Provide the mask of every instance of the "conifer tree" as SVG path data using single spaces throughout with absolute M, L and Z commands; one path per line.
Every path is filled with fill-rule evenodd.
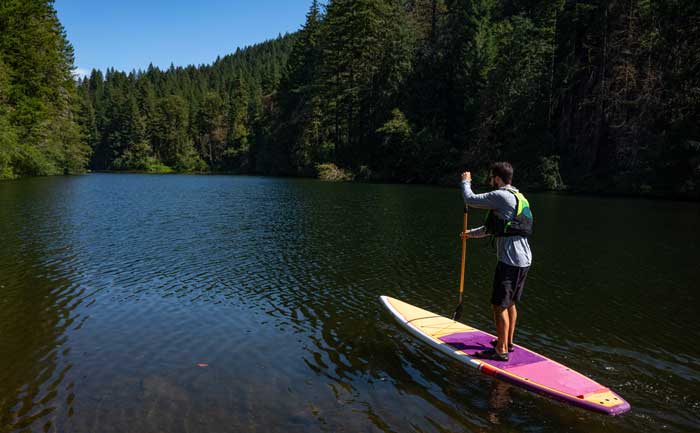
M 463 147 L 478 115 L 480 104 L 480 95 L 488 81 L 488 76 L 493 68 L 496 55 L 492 17 L 495 4 L 495 0 L 450 0 L 448 4 L 448 14 L 445 44 L 448 76 L 447 91 L 448 102 L 447 113 L 447 136 L 456 146 Z
M 95 150 L 90 166 L 109 169 L 119 159 L 121 168 L 151 160 L 182 170 L 201 169 L 204 160 L 210 169 L 312 175 L 318 163 L 331 162 L 362 173 L 361 177 L 407 181 L 450 182 L 461 166 L 483 167 L 489 159 L 508 159 L 519 167 L 520 181 L 556 189 L 564 183 L 589 188 L 591 175 L 599 188 L 660 190 L 689 195 L 700 195 L 700 154 L 697 55 L 700 51 L 697 1 L 650 2 L 646 0 L 607 1 L 483 0 L 331 0 L 323 13 L 319 2 L 313 0 L 301 31 L 234 52 L 208 65 L 160 69 L 154 66 L 127 74 L 108 69 L 105 77 L 97 70 L 80 84 L 80 120 L 87 140 Z M 1 161 L 30 161 L 31 165 L 12 162 L 12 174 L 62 170 L 61 151 L 47 140 L 49 128 L 27 129 L 37 119 L 71 119 L 70 111 L 53 109 L 49 98 L 20 96 L 41 94 L 43 82 L 24 93 L 17 90 L 14 68 L 38 59 L 30 56 L 11 58 L 0 48 L 9 87 L 0 119 L 6 123 Z M 1 47 L 18 32 L 41 32 L 31 24 L 13 22 L 0 36 Z M 9 0 L 0 5 L 0 21 L 8 10 L 27 12 L 28 6 Z M 28 145 L 10 146 L 6 143 L 23 143 L 23 133 L 37 138 Z M 35 0 L 26 4 L 46 4 Z
M 10 84 L 9 76 L 7 68 L 0 57 L 0 179 L 10 179 L 15 177 L 13 164 L 18 157 L 18 143 L 15 129 L 11 123 L 10 110 L 8 103 Z
M 247 83 L 243 76 L 239 76 L 232 88 L 229 101 L 228 114 L 228 130 L 227 145 L 225 155 L 228 159 L 230 163 L 238 165 L 240 167 L 245 167 L 248 159 L 250 133 L 248 129 L 249 109 L 249 91 Z
M 156 104 L 156 116 L 153 147 L 157 158 L 163 162 L 167 166 L 174 167 L 179 164 L 182 156 L 190 154 L 188 148 L 191 144 L 187 135 L 188 123 L 188 113 L 185 101 L 182 97 L 175 95 L 171 95 L 159 99 Z
M 289 158 L 285 165 L 292 165 L 292 170 L 302 173 L 309 173 L 314 164 L 320 162 L 322 137 L 320 98 L 318 82 L 320 78 L 321 46 L 321 13 L 318 1 L 314 0 L 306 16 L 306 21 L 299 33 L 289 58 L 285 72 L 282 77 L 277 99 L 279 104 L 277 120 L 280 124 L 275 137 L 280 143 L 280 148 Z
M 210 92 L 206 94 L 197 114 L 197 118 L 196 127 L 198 131 L 197 144 L 200 153 L 211 167 L 220 167 L 222 162 L 226 143 L 226 138 L 227 134 L 225 114 L 225 104 L 219 95 L 213 92 Z
M 372 141 L 376 129 L 380 127 L 377 102 L 382 99 L 377 91 L 386 89 L 391 96 L 395 90 L 382 85 L 376 86 L 378 81 L 386 78 L 385 85 L 394 84 L 401 79 L 392 75 L 396 66 L 400 71 L 404 44 L 399 24 L 402 17 L 398 9 L 398 2 L 374 0 L 351 1 L 347 0 L 338 0 L 329 2 L 323 28 L 323 96 L 327 104 L 325 108 L 332 117 L 336 158 L 342 164 L 359 164 L 364 158 L 357 157 L 367 150 L 367 143 Z M 397 51 L 386 50 L 398 37 Z M 399 63 L 393 55 L 398 53 Z
M 6 144 L 14 140 L 7 137 L 15 136 L 18 144 L 13 146 L 12 156 L 3 169 L 3 176 L 41 175 L 83 171 L 89 149 L 84 145 L 77 123 L 77 108 L 76 87 L 72 76 L 73 62 L 73 50 L 57 17 L 51 0 L 7 0 L 0 3 L 0 57 L 5 78 L 4 101 L 0 114 L 9 125 L 3 136 Z

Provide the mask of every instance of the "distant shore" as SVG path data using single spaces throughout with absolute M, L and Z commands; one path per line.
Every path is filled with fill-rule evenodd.
M 81 174 L 137 174 L 160 175 L 224 175 L 247 176 L 280 177 L 307 179 L 315 179 L 327 182 L 341 182 L 364 183 L 414 185 L 458 188 L 459 181 L 454 182 L 448 181 L 446 177 L 437 182 L 402 182 L 387 178 L 377 179 L 358 178 L 357 176 L 329 178 L 319 174 L 312 176 L 244 172 L 228 171 L 202 171 L 180 172 L 175 171 L 157 172 L 138 170 L 89 170 Z M 541 186 L 515 182 L 516 186 L 526 192 L 544 192 L 568 195 L 615 198 L 635 198 L 694 202 L 700 202 L 700 197 L 690 194 L 656 191 L 628 191 L 602 187 L 596 188 L 585 188 L 578 186 L 555 189 L 542 188 Z M 477 190 L 482 192 L 491 189 L 486 183 L 475 182 Z M 27 179 L 31 177 L 25 177 L 14 179 L 4 179 L 0 181 L 17 180 Z M 32 176 L 36 177 L 48 177 L 46 176 Z

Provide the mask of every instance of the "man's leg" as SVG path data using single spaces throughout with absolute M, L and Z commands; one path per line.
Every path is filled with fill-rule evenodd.
M 494 314 L 494 317 L 498 342 L 495 348 L 496 352 L 508 354 L 508 338 L 510 330 L 508 309 L 504 308 L 499 305 L 492 305 Z
M 528 275 L 529 267 L 525 267 L 521 268 L 517 268 L 517 276 L 515 279 L 515 289 L 514 294 L 511 300 L 512 304 L 508 307 L 509 321 L 509 344 L 513 344 L 517 318 L 517 310 L 516 303 L 520 301 L 522 297 L 527 276 Z
M 514 333 L 516 325 L 517 317 L 517 310 L 515 302 L 507 309 L 509 321 L 508 338 L 508 344 L 513 346 L 514 337 Z

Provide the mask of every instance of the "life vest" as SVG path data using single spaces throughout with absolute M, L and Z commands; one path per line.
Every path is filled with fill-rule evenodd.
M 491 235 L 497 237 L 521 236 L 526 237 L 532 235 L 533 229 L 533 216 L 528 201 L 522 193 L 506 188 L 506 190 L 514 195 L 516 199 L 516 210 L 515 215 L 511 220 L 506 220 L 499 217 L 491 210 L 488 211 L 485 222 L 486 232 Z

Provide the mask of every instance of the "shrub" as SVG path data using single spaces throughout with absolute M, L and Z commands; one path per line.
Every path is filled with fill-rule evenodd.
M 324 163 L 322 164 L 317 164 L 316 169 L 318 174 L 318 178 L 325 181 L 333 181 L 337 182 L 342 181 L 351 181 L 354 179 L 354 175 L 349 171 L 338 167 L 332 163 Z
M 539 172 L 541 176 L 541 184 L 545 189 L 554 190 L 562 190 L 566 188 L 561 176 L 559 168 L 559 163 L 560 159 L 559 156 L 552 156 L 548 157 L 540 157 Z

